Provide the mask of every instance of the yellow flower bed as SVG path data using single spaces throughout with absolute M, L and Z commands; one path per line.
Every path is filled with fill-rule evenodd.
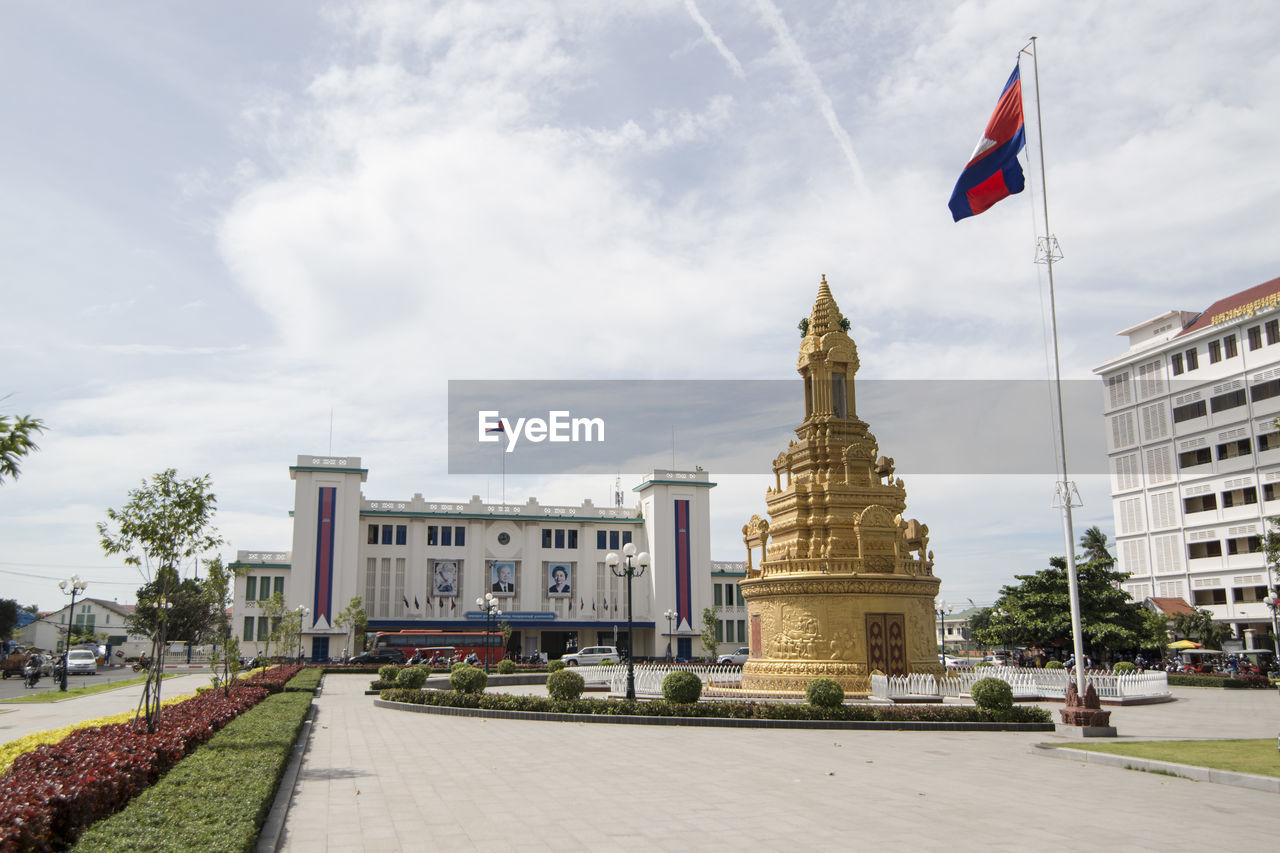
M 6 772 L 17 757 L 41 745 L 57 743 L 75 730 L 90 727 L 129 722 L 135 718 L 136 710 L 120 713 L 96 719 L 83 721 L 62 728 L 38 732 L 9 742 L 0 747 L 0 774 Z M 162 701 L 162 708 L 192 698 L 193 694 L 187 694 L 169 698 Z

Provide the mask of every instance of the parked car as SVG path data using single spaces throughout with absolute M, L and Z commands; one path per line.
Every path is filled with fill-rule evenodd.
M 365 652 L 350 659 L 347 663 L 354 664 L 405 664 L 405 658 L 399 650 L 391 648 L 383 648 Z
M 740 665 L 746 662 L 749 657 L 749 647 L 740 647 L 734 653 L 722 655 L 718 659 L 717 663 L 721 665 Z
M 85 649 L 71 649 L 67 656 L 67 674 L 97 674 L 97 660 L 93 652 Z
M 968 663 L 965 660 L 948 655 L 940 655 L 939 658 L 944 667 L 948 669 L 955 669 L 963 667 Z
M 566 666 L 595 665 L 608 661 L 614 663 L 620 662 L 621 657 L 616 647 L 612 646 L 597 646 L 595 647 L 588 647 L 576 652 L 563 655 L 561 659 Z

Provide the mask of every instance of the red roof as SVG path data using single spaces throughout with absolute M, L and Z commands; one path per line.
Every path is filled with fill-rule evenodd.
M 1148 600 L 1162 613 L 1169 616 L 1181 614 L 1194 614 L 1195 610 L 1184 600 L 1180 598 L 1160 597 L 1153 597 Z
M 1280 294 L 1280 278 L 1276 278 L 1217 301 L 1211 305 L 1178 334 L 1183 335 L 1202 329 L 1226 320 L 1233 319 L 1232 312 L 1236 312 L 1236 316 L 1244 316 L 1253 313 L 1254 308 L 1273 307 L 1280 304 L 1280 298 L 1272 298 Z

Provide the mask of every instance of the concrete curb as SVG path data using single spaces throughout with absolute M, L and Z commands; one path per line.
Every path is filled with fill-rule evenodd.
M 255 853 L 274 853 L 279 847 L 283 834 L 290 805 L 293 798 L 302 761 L 309 745 L 317 710 L 313 700 L 294 745 L 292 753 L 280 780 L 271 808 L 260 832 L 255 848 Z
M 1066 745 L 1055 745 L 1035 744 L 1032 749 L 1033 754 L 1041 756 L 1171 775 L 1202 782 L 1208 782 L 1266 792 L 1280 794 L 1280 778 L 1223 770 L 1079 749 Z
M 1028 732 L 1054 732 L 1054 723 L 971 723 L 961 722 L 784 720 L 696 717 L 670 717 L 619 715 L 600 715 L 492 710 L 421 705 L 376 699 L 373 706 L 400 711 L 455 716 L 570 723 L 597 724 L 704 727 L 903 731 Z

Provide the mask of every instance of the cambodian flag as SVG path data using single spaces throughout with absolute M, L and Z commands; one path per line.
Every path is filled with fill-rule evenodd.
M 1025 128 L 1023 115 L 1019 69 L 1015 64 L 1015 69 L 1005 85 L 995 110 L 972 156 L 956 184 L 949 202 L 954 222 L 981 213 L 1008 196 L 1022 192 L 1025 184 L 1023 171 L 1016 155 L 1025 147 Z

